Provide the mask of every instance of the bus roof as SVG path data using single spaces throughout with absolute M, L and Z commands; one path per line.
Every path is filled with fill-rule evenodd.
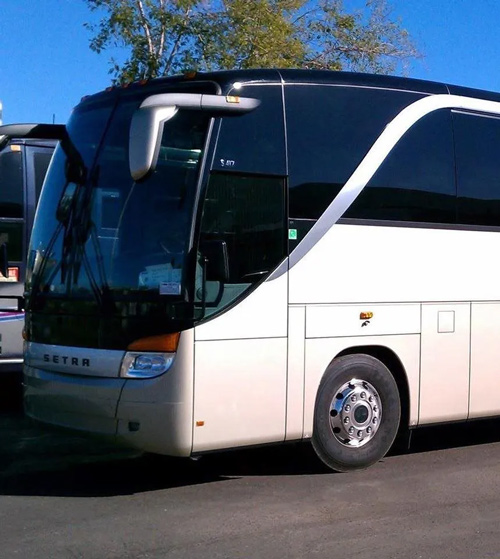
M 210 72 L 189 72 L 183 75 L 145 80 L 141 82 L 135 82 L 126 86 L 115 86 L 98 93 L 84 97 L 81 101 L 94 100 L 108 96 L 112 98 L 134 92 L 144 87 L 153 92 L 162 90 L 166 87 L 193 82 L 210 82 L 216 85 L 222 94 L 226 94 L 233 86 L 235 82 L 247 83 L 252 82 L 264 82 L 336 85 L 346 85 L 420 92 L 430 94 L 453 94 L 496 101 L 500 101 L 500 93 L 469 88 L 448 84 L 411 78 L 393 76 L 337 71 L 293 69 L 252 69 L 250 70 L 237 70 Z

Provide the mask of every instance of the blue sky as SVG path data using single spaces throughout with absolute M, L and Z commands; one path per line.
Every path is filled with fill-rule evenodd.
M 54 114 L 56 122 L 66 122 L 72 108 L 84 95 L 98 91 L 109 86 L 108 53 L 97 55 L 88 48 L 90 34 L 83 26 L 83 22 L 97 21 L 98 16 L 90 12 L 84 0 L 0 0 L 0 99 L 3 103 L 3 123 L 20 122 L 51 122 Z M 497 37 L 497 28 L 500 21 L 500 2 L 496 0 L 392 0 L 394 14 L 400 18 L 424 56 L 423 60 L 414 63 L 409 76 L 479 88 L 500 91 L 500 42 Z M 350 0 L 345 0 L 346 7 L 350 5 Z

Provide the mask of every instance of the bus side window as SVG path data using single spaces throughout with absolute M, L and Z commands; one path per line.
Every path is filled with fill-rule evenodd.
M 282 95 L 282 85 L 245 85 L 237 94 L 243 96 L 260 99 L 260 104 L 256 109 L 245 115 L 222 118 L 213 165 L 214 170 L 225 172 L 258 173 L 264 175 L 286 175 L 285 134 Z
M 212 286 L 221 295 L 212 300 L 207 300 L 207 307 L 216 303 L 216 309 L 207 310 L 208 314 L 225 306 L 256 283 L 265 278 L 285 257 L 286 240 L 285 235 L 285 180 L 280 177 L 267 177 L 221 173 L 213 173 L 210 178 L 204 204 L 200 235 L 200 251 L 205 243 L 217 241 L 224 244 L 227 251 L 228 277 L 220 292 L 219 286 Z M 201 274 L 197 274 L 197 299 L 203 286 Z
M 344 214 L 344 218 L 391 221 L 453 224 L 456 219 L 456 194 L 451 113 L 447 108 L 429 114 L 417 122 L 406 132 L 383 162 L 372 178 Z
M 0 155 L 0 218 L 24 218 L 24 213 L 23 208 L 24 204 L 23 177 L 23 167 L 21 146 L 13 145 L 5 149 Z
M 453 116 L 457 162 L 458 202 L 458 223 L 475 225 L 500 227 L 500 160 L 498 152 L 498 146 L 500 142 L 500 118 L 455 112 Z
M 290 251 L 300 242 L 307 232 L 335 198 L 387 124 L 406 106 L 421 98 L 423 94 L 362 87 L 285 85 L 285 102 L 288 144 L 289 180 Z
M 21 262 L 23 258 L 24 205 L 24 173 L 21 146 L 12 144 L 0 153 L 0 243 L 7 242 L 7 256 L 9 262 Z
M 36 202 L 38 202 L 46 173 L 52 157 L 52 150 L 48 151 L 44 150 L 38 150 L 34 152 L 34 170 L 35 186 Z

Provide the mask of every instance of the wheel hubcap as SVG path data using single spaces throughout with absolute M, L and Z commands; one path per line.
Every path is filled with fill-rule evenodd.
M 335 437 L 343 445 L 351 447 L 360 447 L 367 443 L 373 438 L 379 427 L 382 415 L 382 409 L 379 394 L 370 383 L 357 379 L 352 379 L 340 387 L 330 406 L 330 426 Z

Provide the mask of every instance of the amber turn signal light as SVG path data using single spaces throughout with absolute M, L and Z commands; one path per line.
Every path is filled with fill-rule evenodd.
M 127 348 L 128 351 L 148 351 L 172 353 L 177 351 L 177 349 L 180 337 L 180 332 L 170 334 L 148 337 L 139 339 L 131 343 Z

